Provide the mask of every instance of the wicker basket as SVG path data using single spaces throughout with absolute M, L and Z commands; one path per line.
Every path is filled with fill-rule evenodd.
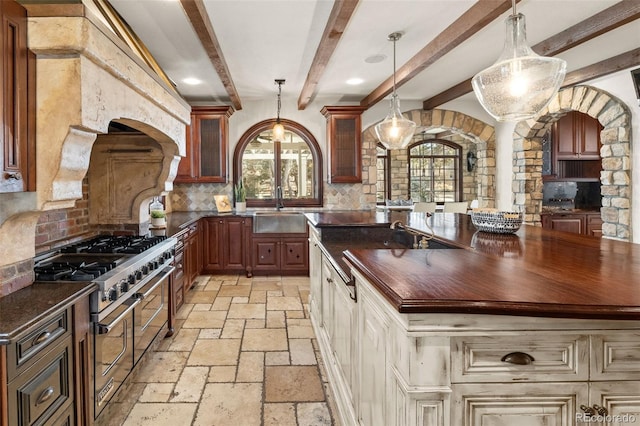
M 503 234 L 508 233 L 515 233 L 520 227 L 523 220 L 523 216 L 521 212 L 492 211 L 484 210 L 475 210 L 471 212 L 472 223 L 480 231 L 494 233 L 499 233 Z

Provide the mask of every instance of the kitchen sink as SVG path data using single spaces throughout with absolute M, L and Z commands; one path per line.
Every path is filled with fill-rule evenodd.
M 307 227 L 307 222 L 305 217 L 301 212 L 278 211 L 260 211 L 254 213 L 253 228 L 253 233 L 306 233 Z

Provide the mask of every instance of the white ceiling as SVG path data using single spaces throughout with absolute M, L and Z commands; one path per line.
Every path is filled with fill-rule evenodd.
M 273 79 L 284 78 L 283 97 L 298 99 L 333 5 L 332 0 L 203 0 L 241 102 L 275 97 L 277 89 Z M 361 0 L 319 82 L 309 107 L 319 109 L 323 105 L 343 102 L 358 103 L 392 74 L 393 45 L 386 37 L 392 32 L 401 30 L 405 34 L 397 43 L 397 68 L 401 66 L 476 2 L 472 0 Z M 109 0 L 144 42 L 184 98 L 191 102 L 229 103 L 229 96 L 199 41 L 178 0 Z M 471 77 L 477 72 L 493 63 L 502 49 L 508 11 L 398 89 L 401 100 L 425 100 Z M 521 0 L 516 9 L 526 16 L 528 41 L 531 46 L 615 4 L 619 0 Z M 568 61 L 569 72 L 633 49 L 640 47 L 640 19 L 558 55 Z M 364 59 L 374 55 L 385 55 L 386 59 L 378 63 L 366 63 Z M 182 81 L 188 77 L 196 77 L 204 82 L 191 87 Z M 346 80 L 356 77 L 363 79 L 363 83 L 357 86 L 347 85 Z

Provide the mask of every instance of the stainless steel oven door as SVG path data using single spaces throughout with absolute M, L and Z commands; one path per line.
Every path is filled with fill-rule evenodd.
M 108 402 L 133 368 L 133 316 L 134 310 L 140 301 L 136 299 L 131 299 L 127 302 L 122 304 L 112 312 L 94 325 L 94 417 L 97 418 Z
M 142 286 L 134 296 L 139 302 L 134 311 L 134 363 L 136 365 L 168 320 L 169 310 L 169 300 L 170 282 L 174 268 L 172 265 L 163 269 L 160 274 Z

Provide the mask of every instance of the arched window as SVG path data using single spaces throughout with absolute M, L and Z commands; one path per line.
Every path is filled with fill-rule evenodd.
M 234 154 L 234 185 L 242 178 L 247 194 L 247 207 L 275 207 L 279 200 L 286 207 L 301 207 L 322 206 L 322 158 L 318 143 L 308 130 L 296 122 L 284 119 L 279 120 L 285 126 L 285 136 L 282 142 L 272 140 L 272 130 L 276 119 L 269 119 L 256 124 L 244 133 L 236 147 Z M 281 200 L 276 199 L 281 193 Z
M 436 139 L 429 139 L 420 141 L 408 147 L 409 157 L 409 177 L 410 197 L 415 201 L 438 202 L 453 202 L 462 200 L 462 147 L 452 142 Z
M 376 183 L 376 200 L 377 204 L 385 204 L 386 200 L 391 198 L 390 167 L 390 159 L 389 151 L 379 142 L 376 147 L 377 182 Z

